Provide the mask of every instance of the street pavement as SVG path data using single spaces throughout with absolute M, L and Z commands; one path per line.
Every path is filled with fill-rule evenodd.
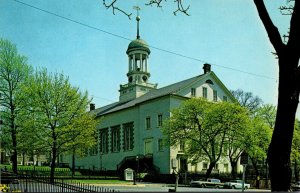
M 173 192 L 175 188 L 175 184 L 167 184 L 149 183 L 137 182 L 136 185 L 132 184 L 93 184 L 97 186 L 103 186 L 111 188 L 109 189 L 114 189 L 115 191 L 126 192 Z M 242 190 L 240 189 L 226 189 L 206 188 L 200 188 L 185 186 L 179 185 L 179 187 L 177 187 L 177 192 L 242 192 Z M 270 190 L 260 189 L 249 189 L 244 191 L 245 192 L 271 192 Z

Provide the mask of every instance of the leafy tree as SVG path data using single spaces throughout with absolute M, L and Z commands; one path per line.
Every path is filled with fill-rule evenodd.
M 38 132 L 39 130 L 37 123 L 36 125 L 35 123 L 38 118 L 35 114 L 32 107 L 27 105 L 32 103 L 28 102 L 28 96 L 24 95 L 23 98 L 24 100 L 21 107 L 20 114 L 22 114 L 21 118 L 20 123 L 23 129 L 18 132 L 18 136 L 23 139 L 22 140 L 18 145 L 18 149 L 23 155 L 23 160 L 25 155 L 30 156 L 31 161 L 36 161 L 38 160 L 34 160 L 34 156 L 45 155 L 46 152 L 49 152 L 49 149 L 41 139 L 42 135 L 41 137 Z M 27 85 L 24 85 L 25 88 L 21 88 L 26 90 Z M 23 162 L 24 164 L 24 159 Z
M 267 156 L 267 153 L 268 147 L 270 143 L 273 130 L 275 122 L 276 108 L 275 106 L 269 104 L 265 104 L 255 110 L 256 112 L 252 115 L 251 122 L 251 133 L 249 136 L 251 142 L 249 147 L 248 147 L 247 151 L 252 163 L 252 165 L 255 171 L 256 178 L 261 175 L 259 171 L 259 169 L 258 164 L 264 162 Z M 256 181 L 257 185 L 255 186 L 259 187 L 259 181 Z
M 270 143 L 272 134 L 272 130 L 260 116 L 255 116 L 251 118 L 250 133 L 248 136 L 249 145 L 247 146 L 246 150 L 251 160 L 253 168 L 254 168 L 255 172 L 256 178 L 261 175 L 259 171 L 259 169 L 258 164 L 262 162 L 266 159 L 267 155 L 267 150 Z M 257 187 L 259 187 L 259 184 L 257 184 Z M 259 183 L 258 180 L 257 183 Z
M 270 127 L 268 128 L 274 129 L 275 125 L 276 111 L 276 106 L 275 106 L 271 104 L 265 104 L 261 106 L 256 113 L 256 116 L 262 118 L 266 125 L 267 124 Z
M 178 108 L 172 110 L 172 116 L 163 125 L 163 133 L 170 138 L 168 138 L 170 146 L 178 145 L 184 140 L 186 148 L 185 152 L 188 158 L 193 162 L 198 162 L 204 160 L 209 160 L 209 167 L 206 173 L 206 178 L 210 175 L 212 170 L 222 155 L 224 142 L 226 140 L 227 134 L 231 131 L 240 131 L 247 126 L 247 111 L 239 105 L 234 103 L 225 102 L 213 103 L 208 102 L 206 99 L 198 98 L 197 99 L 193 98 L 186 101 Z
M 259 16 L 267 32 L 269 39 L 275 50 L 278 58 L 279 74 L 278 98 L 276 120 L 271 142 L 268 151 L 268 161 L 270 173 L 272 191 L 288 191 L 290 186 L 291 179 L 290 158 L 296 112 L 299 103 L 300 81 L 300 68 L 299 64 L 300 52 L 300 30 L 299 26 L 300 20 L 300 1 L 288 1 L 293 4 L 293 8 L 289 9 L 291 12 L 291 16 L 288 39 L 286 43 L 282 42 L 281 36 L 277 28 L 273 23 L 264 4 L 263 0 L 254 0 Z
M 299 175 L 300 173 L 300 121 L 298 120 L 296 120 L 294 134 L 292 144 L 291 160 L 294 162 L 294 169 L 295 181 L 299 181 L 300 179 Z
M 223 124 L 221 127 L 226 130 L 226 135 L 225 135 L 223 155 L 228 156 L 231 166 L 231 175 L 233 179 L 236 177 L 236 173 L 237 165 L 239 159 L 242 153 L 246 148 L 249 144 L 248 136 L 251 134 L 249 125 L 250 123 L 249 115 L 247 109 L 243 107 L 236 103 L 223 102 L 221 106 L 216 106 L 216 109 L 212 113 L 216 116 L 222 119 L 219 120 L 217 119 L 209 123 L 213 125 Z
M 192 161 L 196 161 L 204 159 L 203 156 L 204 155 L 203 151 L 207 149 L 207 144 L 201 140 L 205 134 L 202 132 L 203 128 L 203 123 L 206 118 L 207 110 L 208 112 L 209 102 L 206 100 L 201 98 L 197 99 L 193 98 L 182 103 L 179 107 L 172 110 L 170 119 L 166 119 L 163 123 L 162 130 L 163 133 L 166 137 L 165 144 L 169 146 L 177 146 L 184 142 L 186 145 L 185 152 Z
M 11 138 L 9 139 L 3 139 L 7 142 L 11 142 L 10 147 L 12 151 L 12 164 L 13 172 L 17 174 L 17 154 L 18 138 L 17 133 L 23 128 L 20 125 L 20 102 L 19 97 L 22 93 L 20 91 L 21 86 L 32 72 L 32 68 L 26 64 L 27 60 L 26 58 L 18 53 L 16 46 L 7 40 L 3 39 L 0 39 L 0 103 L 0 109 L 2 114 L 3 124 L 1 128 L 3 136 Z
M 71 147 L 74 147 L 76 143 L 81 144 L 81 147 L 88 147 L 94 144 L 96 142 L 90 139 L 95 139 L 93 135 L 95 131 L 95 124 L 92 118 L 90 118 L 86 111 L 89 103 L 87 92 L 81 93 L 78 88 L 71 86 L 68 79 L 62 74 L 54 73 L 56 74 L 48 74 L 46 69 L 36 72 L 34 77 L 30 81 L 27 87 L 24 87 L 23 92 L 27 94 L 23 95 L 29 97 L 28 104 L 32 109 L 36 117 L 34 123 L 37 130 L 36 135 L 37 133 L 39 139 L 43 140 L 44 144 L 51 150 L 51 164 L 50 179 L 53 183 L 54 177 L 54 172 L 56 165 L 56 161 L 59 154 L 66 151 Z M 84 141 L 79 135 L 84 134 Z
M 91 148 L 98 145 L 96 143 L 98 134 L 95 131 L 96 126 L 97 122 L 95 119 L 94 115 L 93 115 L 87 113 L 83 114 L 82 114 L 80 119 L 75 119 L 70 130 L 68 138 L 73 140 L 68 144 L 67 143 L 65 150 L 63 151 L 66 151 L 72 154 L 72 174 L 74 177 L 75 173 L 75 163 L 76 155 L 83 156 L 85 153 L 86 149 Z M 81 129 L 84 125 L 85 129 Z

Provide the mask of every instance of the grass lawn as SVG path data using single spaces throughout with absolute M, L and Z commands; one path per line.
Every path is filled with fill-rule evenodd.
M 86 184 L 131 184 L 134 183 L 129 181 L 115 180 L 70 180 L 70 183 L 71 182 Z M 68 182 L 69 180 L 64 181 L 67 182 Z
M 18 166 L 18 170 L 35 170 L 39 171 L 37 170 L 44 171 L 49 171 L 52 169 L 48 166 L 28 166 L 18 165 L 17 168 Z M 60 171 L 69 172 L 72 171 L 68 168 L 55 168 L 55 171 Z M 0 164 L 0 168 L 4 168 L 6 166 L 6 167 L 9 171 L 12 170 L 12 165 L 7 165 Z

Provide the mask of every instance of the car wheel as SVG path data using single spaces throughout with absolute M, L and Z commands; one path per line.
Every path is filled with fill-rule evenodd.
M 246 190 L 249 188 L 246 186 L 243 188 Z
M 232 186 L 232 189 L 235 189 L 235 186 Z
M 203 184 L 200 185 L 201 188 L 205 188 L 205 185 Z

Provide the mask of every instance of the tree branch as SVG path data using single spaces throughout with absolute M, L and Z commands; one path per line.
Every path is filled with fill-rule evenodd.
M 150 0 L 149 3 L 144 4 L 147 6 L 150 6 L 155 5 L 160 8 L 162 7 L 161 4 L 162 0 Z
M 115 10 L 116 10 L 124 14 L 130 19 L 131 19 L 131 17 L 132 13 L 128 13 L 121 9 L 115 6 L 115 4 L 117 1 L 118 0 L 114 0 L 109 4 L 106 3 L 106 0 L 103 0 L 103 5 L 104 5 L 106 9 L 108 9 L 112 8 L 114 16 L 115 14 Z
M 274 25 L 270 17 L 264 4 L 263 0 L 254 0 L 257 10 L 266 30 L 269 37 L 270 41 L 272 44 L 278 55 L 279 55 L 284 46 L 285 46 L 282 41 L 281 38 L 280 34 L 277 27 Z
M 188 9 L 189 11 L 190 5 L 186 8 L 184 8 L 182 4 L 182 0 L 175 0 L 176 3 L 177 1 L 177 10 L 173 12 L 176 17 L 177 12 L 181 12 L 188 16 L 189 16 L 188 11 L 187 13 Z
M 291 5 L 287 6 L 280 6 L 279 9 L 282 15 L 292 15 L 293 13 L 293 6 Z
M 300 26 L 299 28 L 300 20 L 300 1 L 298 0 L 299 1 L 295 1 L 294 8 L 293 8 L 294 10 L 291 18 L 290 25 L 289 39 L 287 45 L 290 48 L 295 52 L 299 60 L 300 54 L 300 36 L 299 38 L 300 32 Z

